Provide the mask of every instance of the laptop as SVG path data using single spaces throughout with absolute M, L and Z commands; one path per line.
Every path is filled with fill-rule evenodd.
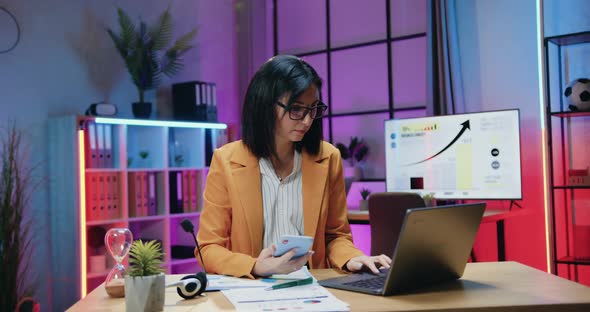
M 463 274 L 467 262 L 485 209 L 485 203 L 477 203 L 407 209 L 397 242 L 393 251 L 391 269 L 383 270 L 378 275 L 371 273 L 355 273 L 335 278 L 318 281 L 324 287 L 334 288 L 377 295 L 387 296 L 401 293 L 427 286 L 460 278 Z

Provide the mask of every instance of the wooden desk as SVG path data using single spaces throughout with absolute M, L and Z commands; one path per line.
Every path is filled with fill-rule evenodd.
M 488 209 L 485 210 L 482 223 L 488 223 L 495 222 L 496 224 L 497 247 L 498 261 L 505 261 L 505 241 L 504 220 L 510 217 L 525 214 L 524 210 L 511 211 L 495 209 Z M 370 221 L 368 211 L 352 210 L 348 210 L 348 219 L 350 224 L 370 224 Z
M 354 210 L 349 209 L 348 212 L 348 220 L 350 224 L 369 224 L 369 216 L 368 211 Z
M 468 263 L 462 279 L 442 285 L 435 286 L 408 294 L 384 297 L 331 289 L 330 291 L 340 299 L 350 304 L 351 311 L 448 311 L 459 310 L 463 312 L 476 311 L 517 311 L 521 312 L 534 311 L 590 311 L 590 288 L 585 286 L 518 263 L 507 262 Z M 220 291 L 208 293 L 206 297 L 185 301 L 178 296 L 175 288 L 168 288 L 166 292 L 165 311 L 233 311 L 233 307 Z M 88 296 L 71 307 L 68 311 L 125 311 L 124 298 L 116 299 L 109 298 L 102 285 L 92 291 Z M 340 275 L 337 271 L 329 269 L 311 271 L 319 280 Z M 169 275 L 166 282 L 178 280 L 183 275 Z

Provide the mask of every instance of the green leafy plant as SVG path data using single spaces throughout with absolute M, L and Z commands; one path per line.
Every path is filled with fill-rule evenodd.
M 135 240 L 130 248 L 129 269 L 129 276 L 146 276 L 155 275 L 164 272 L 163 268 L 161 266 L 164 253 L 162 252 L 161 243 L 154 240 L 148 241 L 144 243 L 142 240 Z
M 365 158 L 369 151 L 368 145 L 364 141 L 364 140 L 357 137 L 351 137 L 350 142 L 348 146 L 342 143 L 336 143 L 336 147 L 340 150 L 341 156 L 344 160 L 348 160 L 350 165 L 354 166 L 355 162 L 357 163 L 361 161 Z
M 366 188 L 362 188 L 360 191 L 360 193 L 362 197 L 363 200 L 367 200 L 368 196 L 372 193 L 371 192 L 370 190 Z
M 30 214 L 26 212 L 30 207 L 30 197 L 38 186 L 40 181 L 33 176 L 37 166 L 25 166 L 27 159 L 22 145 L 23 134 L 14 123 L 7 128 L 0 129 L 0 217 L 0 308 L 7 311 L 14 311 L 19 301 L 23 298 L 34 296 L 35 276 L 31 276 L 30 264 L 32 251 L 31 247 L 32 239 L 30 230 L 34 219 L 25 217 Z
M 181 36 L 170 46 L 172 39 L 172 18 L 169 6 L 159 17 L 157 23 L 149 26 L 140 18 L 137 27 L 127 13 L 120 8 L 117 9 L 120 31 L 117 35 L 111 28 L 107 30 L 119 53 L 122 57 L 134 83 L 137 88 L 140 102 L 144 103 L 144 91 L 157 88 L 161 82 L 162 74 L 171 77 L 183 69 L 182 56 L 192 48 L 191 42 L 198 32 L 196 28 Z
M 184 161 L 184 156 L 182 155 L 176 155 L 174 158 L 174 160 L 177 165 L 181 165 Z
M 145 160 L 149 155 L 149 151 L 143 150 L 144 151 L 140 151 L 139 154 L 140 158 Z

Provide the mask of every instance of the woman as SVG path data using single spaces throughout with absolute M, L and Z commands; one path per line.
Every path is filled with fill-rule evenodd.
M 348 219 L 341 159 L 338 150 L 329 143 L 322 141 L 322 125 L 321 118 L 328 107 L 319 100 L 321 80 L 314 69 L 304 61 L 294 56 L 281 55 L 271 58 L 257 72 L 251 81 L 246 94 L 242 115 L 242 140 L 230 143 L 216 150 L 211 163 L 204 193 L 204 207 L 200 217 L 198 237 L 204 262 L 209 273 L 253 277 L 292 272 L 299 269 L 308 262 L 311 269 L 331 267 L 357 272 L 364 266 L 377 273 L 377 264 L 387 268 L 391 262 L 390 258 L 384 255 L 369 257 L 353 246 Z M 301 257 L 291 260 L 296 251 L 292 250 L 279 257 L 273 257 L 276 243 L 282 235 L 304 235 L 314 237 L 313 250 Z

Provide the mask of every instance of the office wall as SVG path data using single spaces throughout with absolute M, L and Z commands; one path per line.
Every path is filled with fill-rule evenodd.
M 238 72 L 237 81 L 239 92 L 239 105 L 241 106 L 250 80 L 261 65 L 269 59 L 273 53 L 273 41 L 272 12 L 273 8 L 272 4 L 272 0 L 242 0 L 236 2 L 236 14 L 237 52 Z M 235 130 L 239 133 L 239 128 Z
M 544 31 L 546 37 L 586 31 L 590 30 L 590 19 L 588 13 L 587 13 L 590 6 L 589 2 L 585 0 L 543 0 L 544 18 Z
M 237 69 L 235 35 L 235 10 L 233 1 L 180 0 L 174 1 L 142 0 L 113 1 L 67 0 L 45 1 L 41 0 L 0 1 L 0 6 L 5 7 L 15 15 L 22 31 L 20 42 L 13 51 L 0 55 L 0 126 L 5 126 L 8 120 L 15 120 L 20 128 L 27 128 L 33 162 L 41 162 L 39 174 L 46 174 L 46 150 L 52 139 L 45 137 L 48 117 L 69 114 L 81 114 L 91 102 L 108 101 L 117 105 L 121 117 L 131 117 L 131 103 L 138 99 L 137 93 L 104 27 L 117 27 L 116 7 L 120 6 L 134 18 L 141 16 L 147 21 L 153 21 L 169 4 L 174 20 L 174 34 L 181 34 L 198 25 L 200 31 L 195 40 L 195 48 L 184 57 L 186 67 L 182 73 L 170 80 L 164 80 L 164 87 L 157 92 L 148 93 L 148 99 L 158 104 L 155 117 L 165 118 L 171 116 L 171 110 L 167 105 L 170 101 L 168 88 L 171 82 L 193 80 L 213 81 L 217 83 L 220 121 L 235 124 L 238 119 Z M 59 261 L 59 257 L 51 259 L 47 240 L 49 236 L 49 215 L 56 212 L 48 211 L 46 186 L 46 182 L 33 199 L 32 206 L 36 224 L 34 232 L 35 250 L 32 271 L 38 278 L 36 297 L 40 299 L 44 310 L 52 310 L 53 302 L 49 285 L 51 278 L 50 261 Z M 0 27 L 0 40 L 14 36 L 10 27 Z
M 544 188 L 542 170 L 541 110 L 539 92 L 535 0 L 512 1 L 508 0 L 483 0 L 477 1 L 457 0 L 457 22 L 466 108 L 470 112 L 519 108 L 521 118 L 521 147 L 523 183 L 523 199 L 518 201 L 525 211 L 522 215 L 507 219 L 505 223 L 506 243 L 506 255 L 507 259 L 521 262 L 543 270 L 547 269 L 545 239 L 544 202 L 543 198 Z M 496 251 L 488 245 L 495 242 L 495 224 L 491 223 L 482 225 L 475 251 L 480 260 L 495 260 Z M 490 201 L 488 207 L 508 208 L 509 201 Z

